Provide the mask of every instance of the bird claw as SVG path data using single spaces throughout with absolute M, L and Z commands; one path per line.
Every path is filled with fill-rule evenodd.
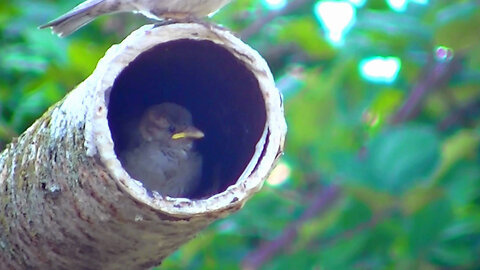
M 230 30 L 223 26 L 218 25 L 202 19 L 192 15 L 188 15 L 183 17 L 177 16 L 169 16 L 162 20 L 156 23 L 155 22 L 155 27 L 165 26 L 167 25 L 179 23 L 194 23 L 199 24 L 211 30 L 216 29 L 224 31 L 230 31 Z

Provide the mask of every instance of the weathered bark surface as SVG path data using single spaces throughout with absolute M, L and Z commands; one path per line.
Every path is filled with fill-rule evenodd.
M 120 44 L 113 46 L 99 63 L 94 73 L 61 101 L 52 107 L 26 131 L 11 143 L 0 156 L 0 269 L 145 269 L 159 264 L 167 256 L 213 221 L 237 210 L 259 189 L 282 149 L 286 129 L 281 101 L 266 63 L 257 53 L 226 31 L 195 24 L 176 24 L 159 27 L 146 26 L 136 31 Z M 202 150 L 205 156 L 211 155 L 203 178 L 215 179 L 202 187 L 195 198 L 164 198 L 153 195 L 123 169 L 115 154 L 116 147 L 120 147 L 122 138 L 110 129 L 122 124 L 122 119 L 143 109 L 145 104 L 133 102 L 137 99 L 158 102 L 170 98 L 179 102 L 183 99 L 207 119 L 203 123 L 206 130 L 210 129 L 213 137 Z M 208 95 L 208 105 L 201 96 L 191 97 L 197 90 L 178 94 L 178 90 L 163 90 L 162 94 L 142 88 L 144 81 L 138 82 L 138 90 L 123 90 L 121 77 L 146 66 L 140 56 L 148 51 L 154 53 L 145 58 L 160 57 L 186 44 L 210 51 L 230 54 L 234 60 L 219 59 L 235 68 L 247 70 L 252 76 L 252 86 L 243 95 L 232 94 L 240 89 L 228 85 L 236 80 L 235 74 L 226 73 L 225 85 L 204 94 Z M 245 113 L 254 107 L 233 108 L 235 103 L 224 106 L 214 103 L 231 98 L 241 104 L 251 104 L 256 90 L 262 103 L 248 106 L 259 106 L 263 116 L 259 116 L 256 124 L 248 125 L 256 115 Z M 221 152 L 222 145 L 228 145 L 234 158 L 227 158 L 229 165 L 223 165 L 222 158 L 214 157 L 214 152 Z M 240 125 L 241 138 L 226 139 Z M 244 152 L 235 148 L 235 143 L 252 150 Z M 137 108 L 125 114 L 126 107 Z M 235 124 L 231 125 L 228 117 L 233 117 Z M 131 98 L 133 103 L 120 104 Z M 170 41 L 184 40 L 178 45 Z M 166 47 L 156 46 L 160 44 L 171 44 Z M 189 79 L 200 76 L 189 74 Z M 117 93 L 125 96 L 114 98 Z M 207 109 L 216 106 L 216 111 Z M 207 70 L 213 68 L 206 63 Z M 155 55 L 155 48 L 161 51 Z

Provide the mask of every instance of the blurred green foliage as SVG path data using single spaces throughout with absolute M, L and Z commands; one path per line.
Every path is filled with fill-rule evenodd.
M 252 257 L 260 258 L 262 269 L 480 269 L 480 73 L 480 3 L 472 0 L 432 1 L 425 5 L 410 3 L 405 12 L 395 12 L 382 0 L 367 0 L 365 5 L 356 9 L 356 20 L 341 46 L 330 45 L 313 11 L 314 1 L 292 0 L 283 10 L 272 11 L 258 0 L 235 0 L 211 18 L 239 33 L 267 59 L 285 99 L 285 107 L 289 130 L 286 152 L 281 165 L 291 170 L 283 184 L 265 186 L 241 211 L 212 225 L 164 262 L 165 269 L 234 269 L 252 265 Z M 79 1 L 53 0 L 30 1 L 19 0 L 0 2 L 0 147 L 22 132 L 52 104 L 60 99 L 90 74 L 108 47 L 119 42 L 130 32 L 149 21 L 139 15 L 121 14 L 100 18 L 65 40 L 58 38 L 46 30 L 37 30 L 37 26 L 72 8 Z M 398 56 L 402 64 L 397 78 L 393 84 L 372 83 L 360 76 L 359 61 L 373 56 Z M 332 187 L 339 191 L 318 213 L 312 212 L 317 194 Z M 435 58 L 436 46 L 448 46 L 454 53 L 453 59 L 443 62 Z M 280 244 L 282 249 L 264 254 L 265 248 Z M 285 241 L 281 241 L 287 232 L 291 227 L 296 233 Z

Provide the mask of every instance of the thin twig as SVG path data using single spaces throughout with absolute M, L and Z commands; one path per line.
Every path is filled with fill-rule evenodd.
M 351 238 L 363 231 L 376 227 L 380 223 L 387 219 L 390 216 L 394 209 L 389 209 L 382 212 L 374 214 L 370 220 L 361 223 L 354 227 L 331 237 L 323 239 L 319 241 L 315 241 L 316 245 L 323 246 L 323 247 L 333 245 L 340 241 Z M 309 244 L 310 246 L 314 244 Z
M 471 119 L 475 119 L 480 113 L 480 98 L 479 98 L 467 103 L 456 110 L 453 111 L 446 117 L 437 125 L 437 129 L 442 131 L 447 129 L 453 126 L 461 124 L 467 124 Z
M 251 270 L 260 268 L 263 264 L 271 259 L 274 255 L 290 245 L 296 238 L 299 228 L 307 221 L 323 213 L 331 207 L 340 196 L 340 187 L 335 185 L 331 185 L 326 187 L 316 194 L 309 206 L 297 221 L 293 222 L 287 227 L 284 230 L 280 236 L 273 240 L 261 244 L 259 248 L 246 256 L 242 264 L 243 269 Z
M 447 84 L 454 73 L 458 72 L 460 65 L 460 57 L 456 56 L 450 61 L 442 62 L 430 60 L 431 64 L 427 65 L 422 76 L 419 80 L 413 87 L 408 97 L 403 105 L 392 118 L 391 123 L 394 124 L 398 124 L 406 121 L 414 117 L 418 114 L 425 98 L 430 92 Z

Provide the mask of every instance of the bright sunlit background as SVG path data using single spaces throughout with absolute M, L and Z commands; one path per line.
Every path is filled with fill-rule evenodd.
M 329 0 L 234 0 L 209 19 L 231 29 L 266 59 L 283 95 L 289 130 L 284 156 L 266 181 L 263 189 L 236 214 L 215 223 L 163 262 L 165 269 L 480 269 L 480 78 L 480 2 L 475 0 Z M 80 0 L 18 0 L 0 2 L 0 148 L 22 132 L 49 107 L 86 78 L 109 47 L 119 42 L 131 32 L 149 21 L 141 16 L 132 14 L 118 14 L 99 18 L 70 37 L 60 39 L 46 30 L 38 30 L 37 26 L 60 15 L 78 4 Z

